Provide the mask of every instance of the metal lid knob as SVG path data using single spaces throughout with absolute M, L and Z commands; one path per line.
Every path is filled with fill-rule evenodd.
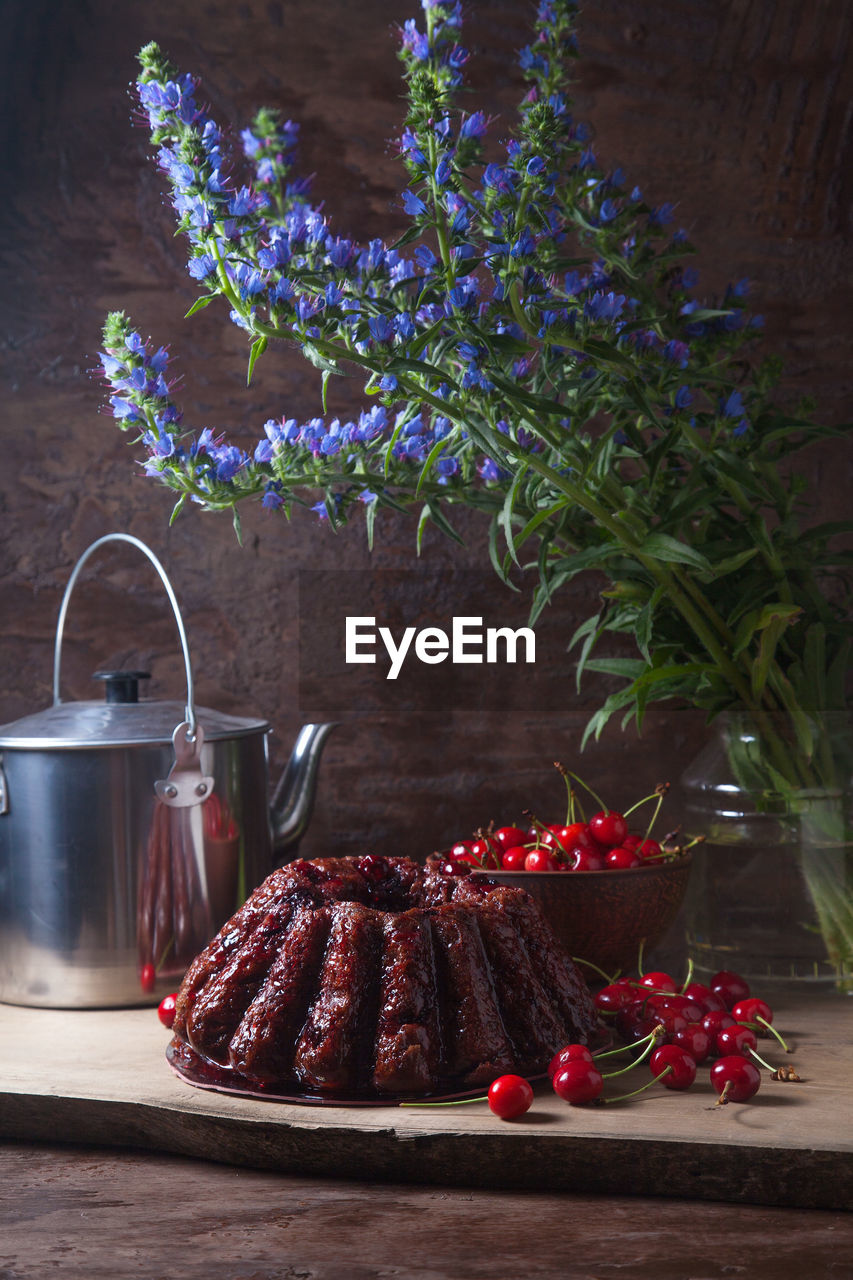
M 95 671 L 92 678 L 105 681 L 105 702 L 112 704 L 126 704 L 138 702 L 138 681 L 145 679 L 150 679 L 150 673 L 145 671 Z

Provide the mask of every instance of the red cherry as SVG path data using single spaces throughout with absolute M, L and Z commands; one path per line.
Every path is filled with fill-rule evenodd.
M 678 1012 L 689 1022 L 700 1022 L 704 1015 L 701 1008 L 685 995 L 678 993 L 674 994 L 653 995 L 648 1003 L 653 1003 L 658 1007 Z
M 639 986 L 650 988 L 658 992 L 675 994 L 678 990 L 678 985 L 672 977 L 672 976 L 662 971 L 651 971 L 644 974 L 639 980 Z
M 174 1023 L 176 1010 L 176 994 L 172 993 L 164 997 L 160 1003 L 157 1010 L 159 1019 L 164 1026 L 171 1029 Z
M 588 824 L 581 822 L 575 822 L 561 828 L 559 837 L 562 844 L 567 848 L 573 845 L 585 846 L 591 850 L 597 851 L 598 845 L 591 833 Z
M 754 1023 L 760 1019 L 769 1024 L 773 1019 L 773 1011 L 767 1003 L 758 997 L 751 997 L 740 1001 L 731 1008 L 732 1017 L 738 1022 Z
M 541 872 L 557 870 L 557 864 L 552 854 L 544 846 L 527 853 L 525 861 L 525 870 Z
M 497 868 L 499 864 L 499 854 L 495 850 L 487 837 L 482 837 L 473 842 L 470 848 L 471 855 L 476 864 L 484 868 L 492 867 Z
M 497 829 L 492 835 L 492 839 L 497 845 L 501 851 L 506 851 L 511 848 L 524 844 L 527 840 L 527 836 L 526 832 L 515 826 L 506 826 Z
M 672 1037 L 672 1043 L 682 1048 L 692 1056 L 698 1065 L 703 1062 L 710 1056 L 712 1045 L 712 1039 L 699 1022 L 692 1022 L 675 1032 Z
M 488 1104 L 493 1113 L 503 1119 L 513 1119 L 525 1113 L 530 1107 L 533 1101 L 533 1089 L 527 1080 L 517 1075 L 508 1074 L 500 1077 L 493 1082 L 488 1091 Z
M 548 1074 L 552 1081 L 556 1072 L 572 1061 L 582 1061 L 588 1063 L 594 1063 L 593 1055 L 585 1045 L 573 1043 L 566 1046 L 555 1054 L 548 1067 Z
M 719 1029 L 715 1044 L 717 1054 L 721 1056 L 743 1054 L 745 1050 L 757 1049 L 757 1037 L 750 1027 L 744 1025 L 737 1024 Z
M 579 845 L 575 845 L 569 852 L 570 861 L 568 868 L 571 872 L 599 871 L 604 869 L 604 860 L 601 854 Z
M 720 997 L 729 1009 L 739 1001 L 749 996 L 750 992 L 748 983 L 739 975 L 731 971 L 720 971 L 712 977 L 709 984 L 712 991 Z
M 716 1043 L 716 1038 L 720 1030 L 726 1027 L 735 1025 L 735 1019 L 725 1010 L 712 1010 L 703 1017 L 701 1024 L 703 1028 L 708 1034 L 711 1039 L 712 1045 Z
M 628 834 L 628 824 L 623 815 L 615 811 L 599 811 L 590 820 L 588 825 L 591 834 L 597 842 L 608 847 L 620 846 Z
M 657 1017 L 647 1012 L 643 1000 L 626 1006 L 617 1013 L 615 1020 L 616 1029 L 623 1040 L 630 1043 L 643 1039 L 651 1033 L 657 1024 Z
M 688 1051 L 676 1044 L 664 1044 L 655 1049 L 650 1058 L 650 1070 L 657 1079 L 661 1077 L 661 1082 L 665 1087 L 675 1090 L 684 1090 L 691 1086 L 696 1077 L 697 1066 L 696 1061 Z M 668 1068 L 666 1075 L 661 1074 Z
M 663 851 L 661 845 L 653 839 L 648 838 L 640 842 L 637 848 L 637 852 L 644 862 L 652 862 L 662 859 L 663 855 Z
M 685 987 L 683 993 L 706 1013 L 712 1010 L 724 1010 L 725 1006 L 721 998 L 711 991 L 710 987 L 698 982 L 692 982 Z
M 525 863 L 529 852 L 524 846 L 515 846 L 504 851 L 501 860 L 503 870 L 512 871 L 520 871 L 525 869 Z
M 639 847 L 643 839 L 639 834 L 629 832 L 629 834 L 621 842 L 622 847 L 635 850 Z
M 594 1004 L 599 1011 L 605 1013 L 616 1013 L 630 1004 L 634 1003 L 635 997 L 634 989 L 626 985 L 610 984 L 598 990 L 594 997 Z
M 472 841 L 457 841 L 452 847 L 447 856 L 451 860 L 465 860 L 470 861 Z
M 636 867 L 642 865 L 642 859 L 634 851 L 624 847 L 618 847 L 609 851 L 605 858 L 605 863 L 607 867 L 618 869 L 623 869 Z
M 740 1055 L 729 1055 L 720 1058 L 713 1064 L 710 1070 L 711 1083 L 718 1093 L 727 1101 L 741 1102 L 749 1100 L 759 1090 L 762 1075 L 754 1063 Z
M 577 1105 L 594 1101 L 600 1096 L 603 1086 L 603 1079 L 601 1074 L 593 1064 L 577 1059 L 569 1062 L 554 1074 L 552 1084 L 555 1092 L 563 1100 L 573 1105 Z
M 140 974 L 140 985 L 143 992 L 147 993 L 151 993 L 154 989 L 156 982 L 156 971 L 153 963 L 146 963 L 141 967 Z
M 450 877 L 457 877 L 467 874 L 469 864 L 465 861 L 454 861 L 446 860 L 439 864 L 439 870 L 440 874 Z

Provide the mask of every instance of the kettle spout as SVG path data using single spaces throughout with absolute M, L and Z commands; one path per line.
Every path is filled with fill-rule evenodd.
M 274 851 L 280 862 L 287 861 L 287 855 L 294 856 L 299 842 L 307 829 L 313 810 L 320 759 L 328 736 L 335 727 L 335 723 L 305 724 L 299 733 L 290 759 L 278 783 L 272 800 L 271 817 Z

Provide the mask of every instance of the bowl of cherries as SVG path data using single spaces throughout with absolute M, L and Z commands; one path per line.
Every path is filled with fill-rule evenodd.
M 565 821 L 543 822 L 530 813 L 525 814 L 525 825 L 492 823 L 469 840 L 461 840 L 440 856 L 445 874 L 486 876 L 521 886 L 535 898 L 558 937 L 589 979 L 631 968 L 640 952 L 656 947 L 672 925 L 685 894 L 691 862 L 690 849 L 695 842 L 675 830 L 657 840 L 652 833 L 669 786 L 661 783 L 651 794 L 620 810 L 610 808 L 579 778 L 557 762 L 569 794 Z M 595 811 L 587 818 L 573 783 L 577 783 L 596 805 Z

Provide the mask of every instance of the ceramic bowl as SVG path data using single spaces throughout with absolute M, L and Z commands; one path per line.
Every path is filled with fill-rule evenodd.
M 690 855 L 686 854 L 672 861 L 633 868 L 582 872 L 476 871 L 472 874 L 523 887 L 536 900 L 557 936 L 590 980 L 602 982 L 600 970 L 607 974 L 636 970 L 641 944 L 645 955 L 662 940 L 673 922 L 684 897 L 691 865 Z

